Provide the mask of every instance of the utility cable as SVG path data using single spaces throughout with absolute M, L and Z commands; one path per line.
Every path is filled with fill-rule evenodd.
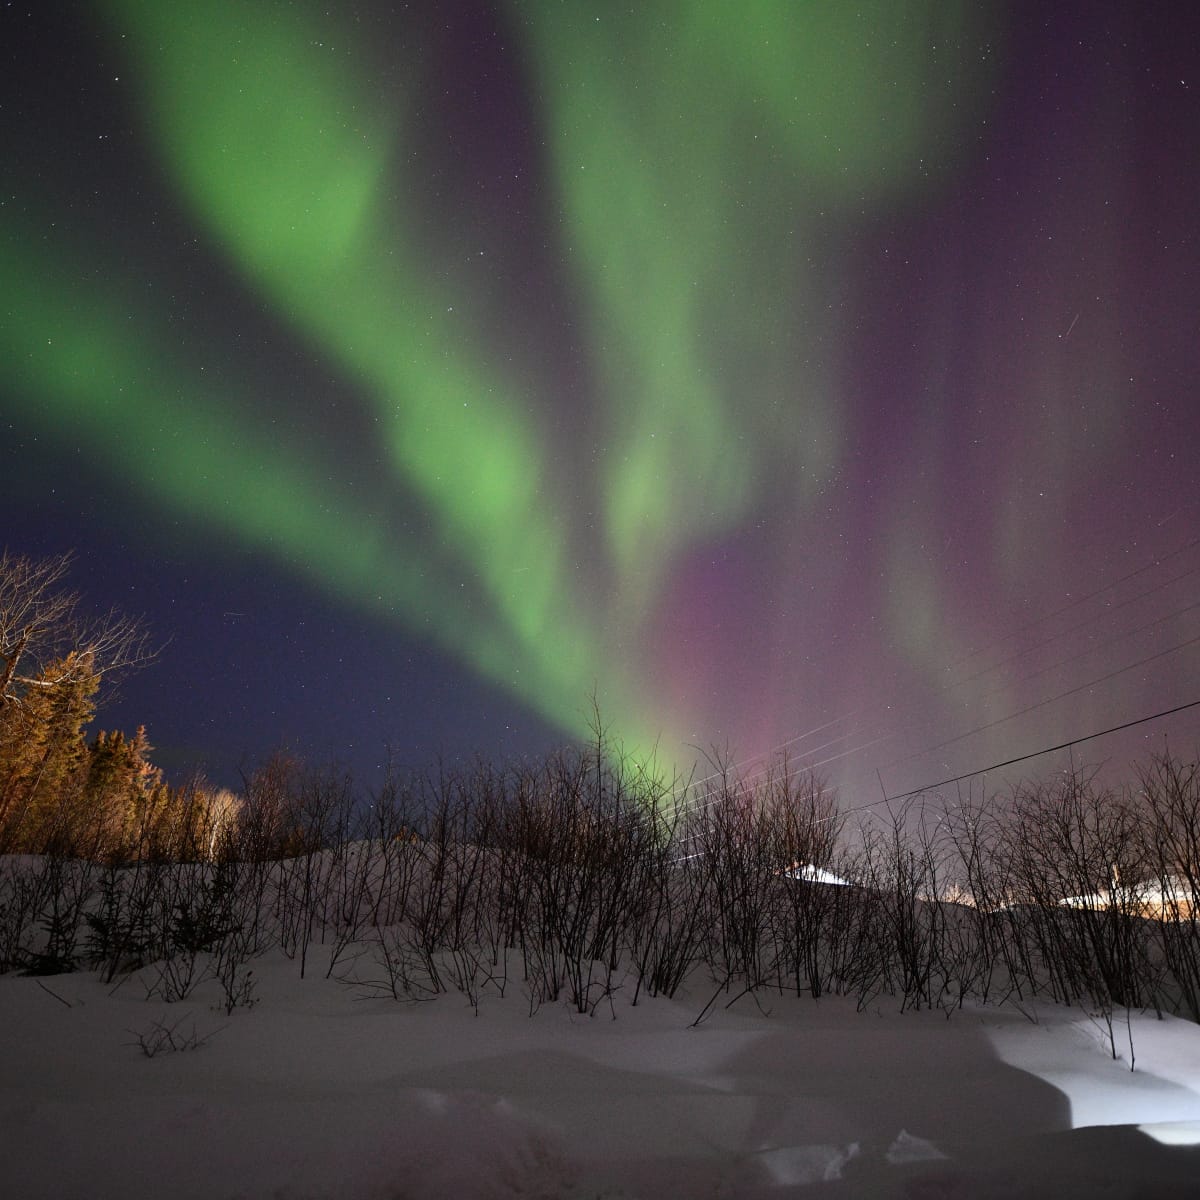
M 889 765 L 907 761 L 922 754 L 942 749 L 974 735 L 1010 721 L 1065 698 L 1110 680 L 1129 671 L 1162 658 L 1200 642 L 1200 634 L 1183 642 L 1101 676 L 990 722 L 908 756 Z
M 992 642 L 963 656 L 943 669 L 948 672 L 1001 645 L 1015 636 L 1076 607 L 1156 567 L 1171 561 L 1192 549 L 1200 545 L 1200 538 L 1195 538 L 1167 554 L 1159 557 L 1049 612 L 1036 617 Z M 676 788 L 672 794 L 677 796 L 681 790 L 685 792 L 718 778 L 739 767 L 773 757 L 783 750 L 821 731 L 871 711 L 872 706 L 863 706 L 853 711 L 818 725 L 771 748 L 735 762 L 720 770 Z M 1158 591 L 1195 573 L 1199 568 L 1193 568 L 1126 601 L 1117 606 L 1095 616 L 991 666 L 987 667 L 964 679 L 947 685 L 943 692 L 949 692 L 1011 662 L 1025 654 L 1070 634 L 1128 604 Z M 910 754 L 887 765 L 896 765 L 952 743 L 946 742 Z M 1069 692 L 1037 704 L 992 724 L 998 724 L 1021 715 L 1035 708 L 1074 693 Z M 847 753 L 853 753 L 897 735 L 895 731 L 875 739 Z M 991 727 L 986 725 L 960 735 L 956 741 Z M 769 765 L 752 774 L 751 778 L 756 778 L 769 771 Z M 1104 644 L 1105 647 L 1124 635 L 1118 635 Z M 827 742 L 815 749 L 820 750 L 831 744 Z M 844 734 L 832 740 L 836 741 L 850 734 Z M 1082 687 L 1093 686 L 1085 683 Z
M 960 782 L 993 771 L 1087 742 L 1114 733 L 1198 707 L 1200 703 L 1200 699 L 1092 733 L 1033 752 L 991 764 L 981 768 L 920 786 L 911 790 L 843 810 L 838 815 L 845 815 L 913 797 L 937 788 Z

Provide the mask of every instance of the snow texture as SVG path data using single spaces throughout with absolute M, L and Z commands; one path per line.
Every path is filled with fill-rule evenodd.
M 1105 1024 L 1075 1009 L 970 1009 L 955 1013 L 898 1013 L 883 1003 L 863 1013 L 841 997 L 743 1000 L 690 1027 L 708 995 L 616 1003 L 586 1018 L 564 1006 L 544 1005 L 532 1015 L 515 982 L 506 997 L 485 996 L 477 1016 L 458 994 L 410 1005 L 366 997 L 317 973 L 301 980 L 294 962 L 270 956 L 255 963 L 258 1004 L 224 1015 L 214 982 L 173 1006 L 149 999 L 137 976 L 105 988 L 95 974 L 0 978 L 0 1147 L 3 1195 L 23 1198 L 222 1200 L 426 1200 L 456 1197 L 596 1200 L 823 1197 L 1139 1200 L 1200 1195 L 1200 1028 L 1180 1020 L 1118 1014 L 1115 1060 Z M 155 1030 L 172 1029 L 179 1049 L 142 1053 Z

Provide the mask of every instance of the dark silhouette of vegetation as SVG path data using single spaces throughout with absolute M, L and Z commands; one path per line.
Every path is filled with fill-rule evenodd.
M 723 763 L 698 784 L 663 776 L 625 759 L 596 718 L 594 742 L 532 763 L 390 775 L 376 792 L 361 796 L 345 773 L 277 753 L 245 776 L 237 794 L 193 781 L 171 788 L 150 761 L 146 732 L 86 734 L 103 672 L 136 654 L 127 634 L 70 644 L 47 623 L 72 609 L 48 598 L 62 571 L 5 558 L 0 565 L 0 657 L 5 689 L 0 706 L 0 970 L 45 975 L 86 967 L 111 984 L 137 976 L 149 997 L 172 1004 L 207 988 L 227 1014 L 257 1003 L 253 961 L 269 950 L 362 994 L 411 1002 L 457 993 L 474 1009 L 519 989 L 532 1012 L 558 1002 L 590 1016 L 653 996 L 675 997 L 691 981 L 708 997 L 695 1020 L 748 994 L 762 1007 L 786 997 L 851 996 L 861 1008 L 886 1002 L 951 1014 L 968 1003 L 1079 1005 L 1105 1029 L 1115 1055 L 1120 1011 L 1142 1009 L 1200 1017 L 1200 765 L 1163 756 L 1151 760 L 1129 789 L 1105 789 L 1079 769 L 984 800 L 913 798 L 896 807 L 860 813 L 851 827 L 832 792 L 804 766 L 783 760 L 750 777 Z M 13 601 L 20 581 L 40 592 L 31 609 Z M 155 1050 L 176 1048 L 168 1035 L 147 1042 Z

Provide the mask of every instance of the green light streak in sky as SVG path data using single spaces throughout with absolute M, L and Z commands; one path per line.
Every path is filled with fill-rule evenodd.
M 143 492 L 304 572 L 337 596 L 383 616 L 396 616 L 469 661 L 481 674 L 571 730 L 583 731 L 580 674 L 588 668 L 565 646 L 561 659 L 530 660 L 520 636 L 483 611 L 424 553 L 329 480 L 319 460 L 297 456 L 248 417 L 254 402 L 214 396 L 196 366 L 170 350 L 172 334 L 123 286 L 116 265 L 99 263 L 95 247 L 86 247 L 87 272 L 70 265 L 84 260 L 84 247 L 48 255 L 41 237 L 9 222 L 0 237 L 0 274 L 9 282 L 5 298 L 8 319 L 0 323 L 0 361 L 25 418 L 51 427 Z
M 610 11 L 553 3 L 518 6 L 533 19 L 536 71 L 549 83 L 548 104 L 559 190 L 581 258 L 579 283 L 595 305 L 595 357 L 607 379 L 613 448 L 605 481 L 610 541 L 626 582 L 663 558 L 663 549 L 732 528 L 763 495 L 762 482 L 774 466 L 790 476 L 802 504 L 836 468 L 846 441 L 837 404 L 818 361 L 831 326 L 824 295 L 830 284 L 811 264 L 820 254 L 821 220 L 863 214 L 941 171 L 965 69 L 959 53 L 971 6 L 964 3 L 797 4 L 795 0 L 681 0 Z
M 580 484 L 562 479 L 533 398 L 480 356 L 470 297 L 453 293 L 422 232 L 423 166 L 413 163 L 418 65 L 402 61 L 381 75 L 368 47 L 304 6 L 105 0 L 112 27 L 130 53 L 152 139 L 188 209 L 253 289 L 341 369 L 375 410 L 400 498 L 416 497 L 434 528 L 436 550 L 404 542 L 343 494 L 330 508 L 313 465 L 246 430 L 250 400 L 228 405 L 198 386 L 186 364 L 161 352 L 170 335 L 148 319 L 115 321 L 110 292 L 82 290 L 64 260 L 34 249 L 6 250 L 27 322 L 2 345 L 62 424 L 88 430 L 129 468 L 146 461 L 139 486 L 300 565 L 338 594 L 395 611 L 557 723 L 578 730 L 580 701 L 596 680 L 621 730 L 645 738 L 671 715 L 647 723 L 619 660 L 679 551 L 732 529 L 758 506 L 794 505 L 798 516 L 845 455 L 847 435 L 832 384 L 832 280 L 821 241 L 884 201 L 917 190 L 948 152 L 964 70 L 956 46 L 973 6 L 934 0 L 841 7 L 773 0 L 653 3 L 611 16 L 553 2 L 514 5 L 547 126 L 555 188 L 564 214 L 563 267 L 585 305 L 600 415 L 599 479 Z M 602 495 L 600 539 L 611 569 L 580 577 L 579 562 L 594 561 L 573 487 Z M 30 355 L 50 326 L 58 348 Z M 147 429 L 170 431 L 145 456 Z M 460 592 L 463 579 L 483 601 L 474 607 Z M 114 426 L 139 431 L 123 442 Z
M 529 655 L 568 665 L 586 679 L 594 659 L 581 632 L 555 611 L 565 573 L 562 528 L 548 517 L 542 497 L 546 447 L 523 413 L 521 397 L 502 395 L 502 379 L 477 367 L 454 333 L 453 304 L 415 264 L 420 251 L 403 236 L 415 223 L 388 179 L 401 137 L 392 115 L 352 82 L 353 69 L 338 69 L 319 32 L 295 14 L 284 20 L 277 9 L 234 3 L 183 6 L 130 2 L 117 4 L 140 45 L 155 130 L 189 202 L 255 284 L 366 387 L 378 410 L 398 474 L 426 500 L 445 537 L 459 551 Z

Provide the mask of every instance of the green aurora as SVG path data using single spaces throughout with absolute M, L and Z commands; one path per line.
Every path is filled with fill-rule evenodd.
M 454 91 L 423 27 L 406 43 L 378 44 L 352 15 L 311 5 L 104 0 L 98 10 L 130 91 L 130 121 L 204 250 L 355 396 L 382 469 L 359 470 L 277 424 L 286 395 L 262 403 L 261 381 L 201 327 L 182 338 L 148 297 L 137 258 L 101 247 L 73 204 L 52 189 L 35 194 L 36 208 L 56 218 L 53 238 L 11 206 L 0 211 L 0 270 L 8 282 L 0 361 L 25 425 L 68 440 L 83 437 L 149 501 L 272 558 L 342 599 L 425 637 L 565 731 L 582 733 L 591 690 L 629 746 L 680 745 L 703 718 L 705 698 L 689 696 L 688 667 L 665 684 L 645 662 L 680 568 L 746 528 L 819 524 L 829 492 L 852 466 L 856 434 L 836 349 L 845 339 L 844 247 L 885 212 L 919 211 L 969 158 L 998 66 L 1001 21 L 989 5 L 926 0 L 841 6 L 778 0 L 646 4 L 621 13 L 562 3 L 509 3 L 496 12 L 512 73 L 528 102 L 543 251 L 532 268 L 508 230 L 522 216 L 441 202 L 438 104 Z M 955 647 L 946 597 L 920 564 L 922 536 L 898 521 L 884 557 L 890 641 L 930 675 Z M 563 384 L 535 341 L 506 349 L 496 329 L 538 324 L 536 312 L 507 318 L 522 270 L 540 271 L 571 306 L 570 348 L 581 360 L 574 378 Z M 922 529 L 938 520 L 929 488 L 914 493 Z M 1050 450 L 1064 470 L 1065 426 Z
M 596 519 L 582 529 L 531 396 L 480 350 L 424 237 L 420 172 L 411 176 L 424 71 L 417 51 L 383 67 L 355 29 L 302 6 L 121 0 L 100 6 L 132 72 L 147 136 L 198 228 L 272 310 L 338 365 L 370 408 L 395 481 L 395 503 L 416 503 L 433 518 L 432 546 L 396 537 L 393 524 L 357 507 L 349 488 L 328 486 L 320 465 L 254 427 L 254 396 L 213 394 L 135 293 L 136 270 L 109 261 L 78 274 L 79 259 L 10 226 L 6 233 L 10 302 L 24 318 L 4 331 L 5 370 L 28 386 L 26 419 L 89 436 L 147 495 L 282 559 L 350 601 L 395 613 L 555 723 L 580 733 L 581 699 L 592 686 L 632 745 L 647 745 L 663 732 L 622 670 L 623 646 L 654 603 L 672 558 L 697 542 L 732 529 L 784 486 L 799 510 L 838 464 L 842 439 L 836 398 L 820 370 L 804 370 L 805 341 L 831 337 L 819 253 L 806 273 L 794 269 L 819 215 L 836 221 L 925 184 L 924 154 L 944 153 L 956 119 L 972 104 L 965 61 L 970 5 L 873 3 L 853 12 L 787 2 L 653 5 L 618 18 L 553 3 L 514 5 L 509 15 L 545 119 L 551 187 L 561 210 L 562 267 L 585 310 L 605 454 L 594 479 Z M 583 539 L 599 540 L 601 579 L 583 587 L 575 560 L 596 555 Z M 465 283 L 485 296 L 498 282 L 480 273 Z

